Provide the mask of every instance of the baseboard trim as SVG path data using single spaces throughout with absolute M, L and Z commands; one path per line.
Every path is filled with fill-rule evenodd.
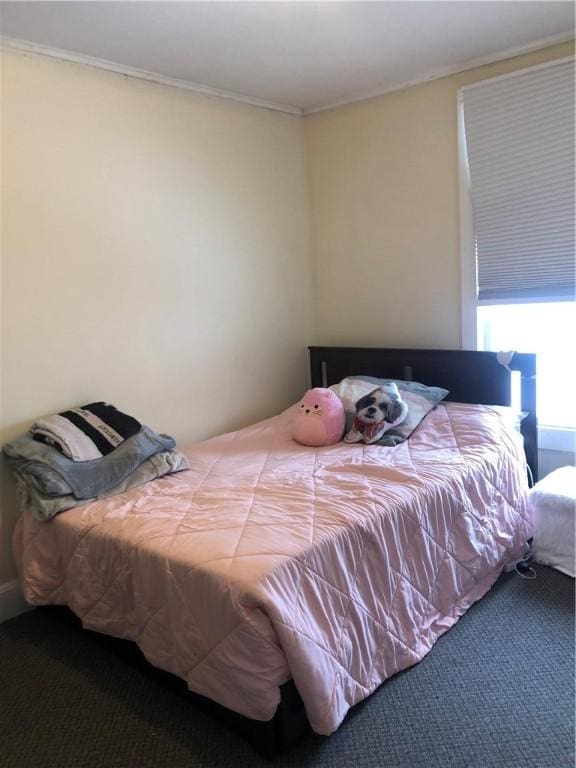
M 18 580 L 0 584 L 0 623 L 27 611 L 33 607 L 25 601 Z

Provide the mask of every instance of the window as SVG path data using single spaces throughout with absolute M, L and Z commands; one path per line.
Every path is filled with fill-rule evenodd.
M 576 429 L 576 402 L 574 395 L 576 384 L 576 355 L 574 351 L 576 344 L 576 302 L 571 302 L 478 306 L 478 349 L 497 351 L 514 349 L 519 352 L 535 352 L 538 356 L 537 408 L 540 425 Z
M 576 429 L 576 410 L 573 393 L 576 380 L 575 214 L 574 59 L 557 61 L 466 87 L 460 93 L 459 135 L 460 152 L 463 319 L 463 346 L 495 351 L 513 350 L 538 354 L 538 413 L 540 425 Z

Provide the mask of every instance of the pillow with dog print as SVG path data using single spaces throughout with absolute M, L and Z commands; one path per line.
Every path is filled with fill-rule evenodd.
M 330 387 L 342 401 L 346 415 L 346 441 L 373 443 L 386 446 L 394 446 L 406 440 L 431 410 L 449 394 L 448 390 L 411 381 L 384 379 L 361 375 L 344 378 L 340 383 Z M 382 430 L 370 422 L 379 418 L 386 422 L 386 427 Z M 395 387 L 400 398 L 395 398 L 391 387 Z M 377 395 L 370 398 L 370 404 L 365 398 L 370 395 Z

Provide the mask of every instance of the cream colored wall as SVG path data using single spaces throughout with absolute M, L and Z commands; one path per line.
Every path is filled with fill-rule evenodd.
M 126 78 L 122 76 L 44 58 L 5 53 L 2 76 L 2 419 L 1 444 L 27 428 L 35 417 L 96 399 L 108 400 L 183 442 L 237 427 L 280 410 L 299 397 L 307 385 L 305 348 L 312 338 L 312 287 L 302 126 L 298 118 Z M 11 483 L 4 473 L 2 485 L 2 526 L 0 540 L 0 584 L 14 577 L 9 543 L 16 514 Z
M 9 53 L 2 56 L 2 347 L 0 444 L 26 429 L 35 417 L 97 398 L 110 400 L 183 442 L 242 425 L 283 408 L 305 388 L 307 342 L 458 347 L 460 343 L 460 289 L 456 93 L 463 84 L 573 53 L 573 45 L 567 44 L 300 120 L 289 116 L 209 98 L 45 58 Z M 2 468 L 0 550 L 0 585 L 14 576 L 9 540 L 17 512 L 11 484 Z M 313 214 L 313 260 L 309 254 L 308 190 Z M 303 128 L 306 136 L 309 189 L 304 175 Z
M 461 347 L 458 156 L 457 137 L 457 92 L 463 85 L 574 53 L 573 43 L 567 43 L 331 111 L 308 117 L 305 122 L 309 174 L 312 200 L 316 289 L 317 332 L 319 343 L 334 344 L 449 347 Z

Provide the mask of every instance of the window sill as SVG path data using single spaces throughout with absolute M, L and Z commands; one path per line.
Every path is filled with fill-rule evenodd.
M 538 430 L 538 445 L 539 449 L 547 450 L 562 451 L 576 455 L 576 429 L 565 428 L 539 425 Z

